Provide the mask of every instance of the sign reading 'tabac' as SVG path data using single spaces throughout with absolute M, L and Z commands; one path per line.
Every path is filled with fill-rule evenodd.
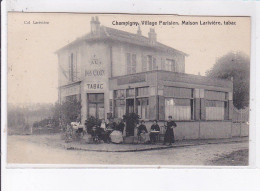
M 104 88 L 104 83 L 87 83 L 85 86 L 86 90 L 104 90 L 105 86 Z

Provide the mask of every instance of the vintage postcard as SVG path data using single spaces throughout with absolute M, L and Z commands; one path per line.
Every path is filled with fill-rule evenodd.
M 32 164 L 115 165 L 151 165 L 160 166 L 164 165 L 207 166 L 247 166 L 249 147 L 249 104 L 251 25 L 250 17 L 233 17 L 127 14 L 28 13 L 8 12 L 8 56 L 7 61 L 8 67 L 7 164 Z

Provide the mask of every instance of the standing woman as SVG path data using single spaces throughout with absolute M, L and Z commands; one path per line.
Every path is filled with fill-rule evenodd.
M 166 124 L 166 130 L 164 140 L 164 144 L 163 142 L 164 146 L 168 141 L 169 145 L 171 145 L 175 142 L 174 136 L 174 132 L 173 128 L 176 128 L 177 127 L 176 123 L 172 120 L 172 116 L 170 116 L 169 115 L 168 120 Z

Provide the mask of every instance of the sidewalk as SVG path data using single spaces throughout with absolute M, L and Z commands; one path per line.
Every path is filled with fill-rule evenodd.
M 154 145 L 152 144 L 112 144 L 114 143 L 109 144 L 105 143 L 95 144 L 90 144 L 78 142 L 75 142 L 65 143 L 64 140 L 59 140 L 64 142 L 60 144 L 60 145 L 66 149 L 69 150 L 82 150 L 86 151 L 105 152 L 133 152 L 142 151 L 157 150 L 173 148 L 184 147 L 200 145 L 213 144 L 238 143 L 236 142 L 246 142 L 249 140 L 248 137 L 235 137 L 237 138 L 225 139 L 219 139 L 197 140 L 187 140 L 177 141 L 172 145 L 171 146 L 165 145 L 161 144 L 163 143 L 158 143 Z

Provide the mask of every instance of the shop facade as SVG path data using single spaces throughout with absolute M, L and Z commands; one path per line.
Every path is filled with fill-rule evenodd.
M 230 136 L 232 129 L 232 102 L 233 82 L 229 80 L 212 79 L 196 75 L 185 74 L 185 58 L 187 54 L 157 42 L 157 35 L 152 28 L 148 34 L 148 37 L 144 37 L 140 29 L 134 34 L 106 27 L 100 25 L 98 18 L 92 18 L 91 23 L 91 32 L 57 51 L 59 62 L 59 101 L 74 99 L 80 100 L 82 105 L 81 116 L 82 124 L 88 117 L 93 116 L 100 119 L 106 119 L 110 117 L 118 118 L 122 118 L 124 114 L 135 112 L 145 121 L 149 130 L 151 121 L 156 119 L 162 125 L 170 114 L 177 123 L 176 133 L 177 139 L 216 138 L 224 138 Z

